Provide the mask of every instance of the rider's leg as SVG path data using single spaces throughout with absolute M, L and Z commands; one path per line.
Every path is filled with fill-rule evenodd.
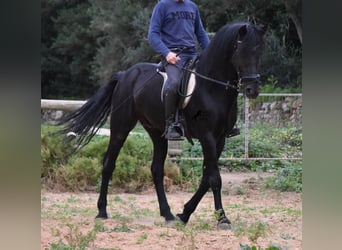
M 164 68 L 168 76 L 167 82 L 165 84 L 164 95 L 165 119 L 166 123 L 165 138 L 169 140 L 178 140 L 182 139 L 182 133 L 181 124 L 177 123 L 177 125 L 175 119 L 179 101 L 178 90 L 179 83 L 180 81 L 181 71 L 176 65 L 169 64 Z

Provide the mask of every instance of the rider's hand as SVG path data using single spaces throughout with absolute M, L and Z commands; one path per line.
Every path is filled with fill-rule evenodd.
M 173 52 L 169 52 L 166 57 L 166 61 L 171 64 L 176 64 L 180 59 L 179 55 L 178 57 L 177 54 Z

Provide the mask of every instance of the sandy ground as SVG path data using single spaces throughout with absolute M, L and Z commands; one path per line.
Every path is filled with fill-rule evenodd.
M 226 173 L 221 176 L 223 181 L 222 198 L 225 211 L 228 217 L 232 222 L 232 230 L 227 231 L 217 230 L 212 192 L 207 192 L 186 226 L 176 224 L 166 225 L 163 218 L 159 216 L 159 209 L 156 195 L 153 189 L 138 193 L 113 193 L 108 196 L 108 206 L 109 220 L 93 220 L 97 213 L 96 205 L 98 194 L 94 193 L 55 193 L 42 190 L 41 199 L 41 249 L 157 249 L 229 249 L 236 250 L 240 249 L 240 245 L 246 245 L 264 248 L 271 246 L 277 246 L 281 249 L 302 249 L 302 198 L 300 193 L 284 192 L 265 190 L 260 185 L 262 178 L 267 177 L 252 173 Z M 178 191 L 170 187 L 167 196 L 169 203 L 174 214 L 181 212 L 184 204 L 190 199 L 193 193 Z M 67 245 L 71 248 L 62 248 Z

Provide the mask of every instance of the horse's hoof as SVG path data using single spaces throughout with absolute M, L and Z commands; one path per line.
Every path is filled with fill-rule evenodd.
M 218 223 L 217 225 L 217 229 L 220 230 L 231 230 L 232 228 L 230 223 L 224 222 L 222 223 Z
M 176 217 L 175 215 L 174 220 L 166 220 L 165 224 L 167 227 L 176 228 L 178 227 L 176 226 L 182 225 L 182 226 L 186 224 L 177 216 Z
M 166 220 L 165 222 L 165 226 L 169 228 L 175 228 L 176 226 L 175 222 L 176 224 L 176 221 L 174 220 Z
M 97 219 L 108 219 L 108 215 L 106 214 L 103 215 L 99 214 L 94 218 Z
M 185 225 L 186 223 L 183 221 L 181 219 L 177 214 L 175 217 L 175 221 L 181 224 L 181 225 Z
M 182 214 L 177 214 L 175 217 L 175 219 L 184 225 L 186 225 L 188 221 L 188 218 L 184 218 L 186 217 Z

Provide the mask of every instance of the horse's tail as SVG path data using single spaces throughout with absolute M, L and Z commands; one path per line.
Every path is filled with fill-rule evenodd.
M 116 86 L 122 72 L 118 72 L 112 76 L 110 80 L 105 85 L 101 86 L 99 90 L 91 97 L 87 101 L 83 106 L 76 110 L 71 112 L 63 117 L 56 125 L 63 125 L 62 129 L 58 131 L 58 134 L 72 135 L 76 136 L 76 143 L 79 148 L 87 145 L 100 128 L 104 125 L 109 115 L 111 110 L 111 106 L 113 91 Z

